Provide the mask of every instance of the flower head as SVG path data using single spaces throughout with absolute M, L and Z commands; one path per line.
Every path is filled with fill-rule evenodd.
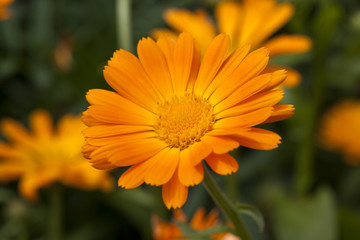
M 152 220 L 153 230 L 153 234 L 154 240 L 168 240 L 185 239 L 187 238 L 182 238 L 184 235 L 180 228 L 179 228 L 175 222 L 165 222 L 160 219 L 156 216 L 153 216 Z M 193 217 L 189 223 L 190 227 L 195 230 L 202 231 L 216 226 L 220 224 L 218 211 L 212 210 L 207 216 L 204 209 L 200 208 L 195 212 Z M 217 233 L 211 235 L 212 239 L 225 240 L 240 240 L 240 238 L 230 233 Z M 186 217 L 183 212 L 179 209 L 174 211 L 174 220 L 184 223 L 187 223 Z
M 9 18 L 11 14 L 9 10 L 8 11 L 7 6 L 13 2 L 15 0 L 0 0 L 0 20 L 3 20 Z
M 327 148 L 339 151 L 345 155 L 345 160 L 348 164 L 352 165 L 356 165 L 360 163 L 360 127 L 359 123 L 360 115 L 360 100 L 344 100 L 333 107 L 324 115 L 321 127 L 320 138 L 321 136 L 321 141 Z
M 81 132 L 85 127 L 79 117 L 65 116 L 60 120 L 56 130 L 53 129 L 52 122 L 49 114 L 42 110 L 37 110 L 31 114 L 30 119 L 31 132 L 26 131 L 24 127 L 14 120 L 10 119 L 4 119 L 1 123 L 1 131 L 8 139 L 10 143 L 0 142 L 0 181 L 20 180 L 19 187 L 20 193 L 29 200 L 37 200 L 37 189 L 50 185 L 52 182 L 59 182 L 74 187 L 87 190 L 98 188 L 105 190 L 109 190 L 113 187 L 113 182 L 110 176 L 104 171 L 94 169 L 82 155 L 81 150 L 84 140 Z
M 290 54 L 306 52 L 311 48 L 312 43 L 310 39 L 304 36 L 283 34 L 268 40 L 268 38 L 289 21 L 294 12 L 293 6 L 289 3 L 285 3 L 277 4 L 275 0 L 245 0 L 241 2 L 237 1 L 220 1 L 215 8 L 215 15 L 217 26 L 214 25 L 205 11 L 199 10 L 194 13 L 184 9 L 168 9 L 163 16 L 165 20 L 175 31 L 164 29 L 157 29 L 152 32 L 153 36 L 157 38 L 162 35 L 170 36 L 176 38 L 178 32 L 188 32 L 193 35 L 196 40 L 204 53 L 207 48 L 218 32 L 228 34 L 232 42 L 231 49 L 235 49 L 249 43 L 253 49 L 263 46 L 269 48 L 271 56 L 282 54 Z M 294 87 L 300 82 L 300 75 L 294 69 L 288 69 L 288 77 L 284 84 L 288 87 Z
M 87 100 L 91 105 L 83 114 L 83 121 L 88 127 L 84 132 L 87 143 L 83 149 L 85 155 L 95 167 L 102 169 L 131 166 L 119 179 L 118 185 L 125 188 L 135 188 L 145 183 L 162 187 L 163 199 L 167 207 L 180 208 L 187 200 L 188 187 L 200 183 L 204 176 L 202 162 L 203 158 L 216 173 L 224 175 L 237 171 L 238 165 L 236 161 L 228 152 L 241 145 L 256 149 L 266 150 L 276 148 L 280 142 L 280 137 L 273 132 L 253 127 L 262 123 L 276 121 L 290 117 L 293 113 L 292 105 L 276 104 L 283 98 L 283 91 L 277 88 L 286 77 L 286 72 L 282 70 L 264 74 L 260 74 L 268 63 L 268 50 L 264 48 L 249 53 L 249 45 L 236 50 L 229 56 L 230 41 L 227 35 L 221 34 L 213 40 L 200 63 L 200 51 L 191 35 L 183 32 L 176 41 L 164 36 L 155 42 L 150 38 L 140 40 L 138 47 L 138 58 L 124 50 L 117 51 L 104 69 L 104 76 L 107 82 L 116 92 L 92 88 L 87 94 Z

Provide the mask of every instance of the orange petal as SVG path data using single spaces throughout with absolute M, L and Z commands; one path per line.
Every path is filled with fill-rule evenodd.
M 188 193 L 188 187 L 182 184 L 181 183 L 178 176 L 178 171 L 177 169 L 170 181 L 164 185 L 163 184 L 162 190 L 162 194 L 163 200 L 165 204 L 168 209 L 173 208 L 175 209 L 183 206 L 187 199 Z
M 153 130 L 153 127 L 148 126 L 134 125 L 96 125 L 98 126 L 93 126 L 86 128 L 83 132 L 83 134 L 87 137 L 93 137 L 91 138 L 100 137 L 105 137 L 117 135 L 127 134 L 139 132 L 149 131 Z
M 173 95 L 173 89 L 171 77 L 169 69 L 164 55 L 161 50 L 155 42 L 150 38 L 144 38 L 139 41 L 137 48 L 139 59 L 145 71 L 157 89 L 166 100 Z
M 272 91 L 267 91 L 259 93 L 243 101 L 237 105 L 221 112 L 216 115 L 217 118 L 221 118 L 237 116 L 263 108 L 272 106 L 279 102 L 283 97 L 284 92 L 281 90 L 270 90 Z
M 213 80 L 225 59 L 227 55 L 230 46 L 230 42 L 229 37 L 225 34 L 220 34 L 216 37 L 215 37 L 211 44 L 205 53 L 201 63 L 198 76 L 195 83 L 194 90 L 195 94 L 200 96 L 204 94 L 209 85 Z
M 144 176 L 145 176 L 148 165 L 147 161 L 142 163 L 133 166 L 126 170 L 120 177 L 118 181 L 118 186 L 122 187 L 126 189 L 132 189 L 137 187 L 144 183 Z
M 289 88 L 293 88 L 299 85 L 301 81 L 301 76 L 299 72 L 295 70 L 290 68 L 286 68 L 287 72 L 287 76 L 283 84 L 287 87 Z
M 215 10 L 215 14 L 219 28 L 220 33 L 224 33 L 228 34 L 233 44 L 234 42 L 235 44 L 239 29 L 242 24 L 241 22 L 242 10 L 243 10 L 241 5 L 234 1 L 220 1 L 216 6 Z
M 163 53 L 167 63 L 172 81 L 172 85 L 175 86 L 174 83 L 174 52 L 176 41 L 168 37 L 160 37 L 157 41 L 156 43 L 159 47 L 162 52 Z M 177 39 L 177 38 L 178 37 L 174 38 Z
M 240 62 L 238 66 L 232 74 L 228 78 L 223 79 L 223 83 L 219 86 L 209 98 L 210 102 L 215 103 L 215 104 L 221 101 L 227 97 L 242 85 L 251 79 L 257 76 L 263 71 L 267 64 L 269 59 L 268 55 L 269 53 L 266 48 L 261 48 L 252 52 L 246 56 L 244 60 Z
M 189 157 L 191 161 L 193 166 L 196 166 L 212 152 L 212 150 L 211 146 L 208 145 L 203 143 L 204 142 L 197 142 L 195 143 L 189 147 Z
M 138 141 L 142 139 L 148 139 L 156 137 L 158 135 L 153 131 L 146 131 L 142 132 L 138 132 L 130 134 L 116 135 L 104 137 L 98 137 L 94 138 L 90 137 L 86 137 L 86 139 L 87 143 L 96 146 L 104 146 L 112 144 L 114 145 L 118 144 L 119 145 L 123 145 L 129 143 L 129 144 Z
M 177 40 L 174 51 L 174 90 L 175 94 L 184 94 L 191 72 L 192 64 L 193 60 L 194 46 L 194 41 L 192 37 L 189 33 L 185 32 L 180 34 Z
M 250 45 L 245 45 L 235 50 L 224 62 L 214 80 L 212 81 L 204 94 L 204 98 L 209 98 L 214 91 L 224 82 L 224 79 L 227 79 L 235 70 L 240 64 L 246 56 L 248 53 L 250 49 Z
M 251 1 L 253 0 L 246 0 L 244 3 L 244 13 L 241 31 L 239 33 L 239 45 L 247 43 L 251 44 L 254 47 L 258 46 L 262 42 L 286 23 L 292 16 L 294 11 L 294 7 L 289 3 L 277 4 L 273 1 L 265 0 Z
M 214 113 L 216 114 L 233 106 L 237 104 L 247 98 L 248 98 L 264 89 L 271 82 L 271 78 L 272 78 L 271 74 L 262 74 L 250 80 L 241 86 L 237 89 L 230 95 L 214 107 Z
M 172 177 L 178 165 L 180 154 L 180 150 L 177 148 L 166 148 L 161 151 L 148 160 L 147 161 L 149 165 L 148 169 L 147 169 L 145 174 L 144 179 L 147 184 L 155 185 L 157 186 L 162 185 L 168 182 Z
M 205 219 L 205 217 L 206 213 L 204 208 L 201 208 L 197 209 L 193 216 L 191 220 L 190 225 L 193 229 L 199 230 L 203 230 Z
M 0 141 L 0 155 L 1 159 L 10 158 L 17 158 L 22 156 L 22 153 L 15 147 L 11 147 L 13 146 L 4 143 Z M 1 160 L 0 162 L 1 164 Z
M 287 104 L 279 104 L 273 106 L 274 109 L 270 117 L 263 123 L 269 123 L 278 121 L 286 119 L 294 115 L 294 109 L 293 105 Z
M 206 134 L 206 135 L 202 137 L 201 141 L 208 145 L 212 147 L 214 153 L 217 154 L 223 154 L 228 152 L 238 147 L 239 145 L 240 144 L 236 141 L 230 138 L 223 136 L 212 136 L 208 134 Z
M 213 126 L 214 129 L 231 129 L 242 128 L 246 128 L 257 125 L 264 122 L 267 118 L 268 119 L 272 111 L 272 107 L 267 107 L 265 108 L 259 109 L 239 116 L 224 118 L 216 121 L 214 125 Z
M 272 56 L 282 54 L 289 54 L 302 53 L 310 50 L 312 46 L 312 42 L 310 38 L 304 36 L 298 35 L 287 35 L 283 34 L 275 37 L 271 39 L 264 44 L 265 47 L 269 48 L 270 52 L 270 56 Z
M 195 166 L 192 163 L 190 156 L 189 148 L 186 148 L 180 152 L 180 158 L 178 171 L 179 175 L 179 179 L 182 184 L 186 186 L 192 186 L 200 183 L 202 180 L 204 176 L 204 172 L 202 164 L 199 164 Z
M 153 38 L 157 40 L 158 39 L 162 37 L 170 38 L 171 39 L 176 40 L 178 36 L 177 35 L 175 32 L 167 29 L 156 29 L 152 30 L 150 34 Z
M 105 79 L 110 86 L 115 90 L 122 96 L 145 108 L 150 109 L 156 107 L 156 102 L 162 98 L 160 92 L 156 89 L 156 85 L 152 82 L 146 74 L 140 62 L 137 57 L 130 53 L 124 50 L 116 51 L 111 59 L 108 63 L 103 72 Z
M 0 181 L 2 182 L 6 182 L 14 180 L 19 178 L 26 170 L 26 166 L 23 164 L 16 164 L 9 162 L 1 162 L 0 165 Z
M 49 171 L 49 169 L 42 169 L 44 170 L 33 172 L 28 172 L 21 177 L 19 184 L 19 189 L 22 196 L 31 201 L 36 201 L 38 198 L 38 190 L 43 187 L 47 186 L 53 182 L 58 178 L 58 172 L 54 171 Z
M 116 104 L 108 105 L 104 101 L 104 104 L 100 105 L 98 104 L 89 106 L 87 113 L 97 120 L 106 124 L 118 124 L 141 125 L 154 125 L 155 115 L 141 107 L 126 99 L 121 97 L 120 95 L 115 96 L 111 96 L 111 94 L 107 94 L 107 99 L 111 99 L 117 102 Z
M 103 124 L 104 123 L 96 119 L 92 116 L 90 115 L 88 110 L 87 110 L 83 112 L 81 118 L 82 122 L 87 126 L 94 126 Z
M 189 32 L 193 36 L 197 43 L 201 45 L 202 52 L 204 52 L 210 44 L 212 40 L 215 36 L 215 27 L 209 19 L 207 15 L 193 13 L 189 11 L 180 9 L 169 9 L 165 11 L 164 16 L 165 21 L 172 27 L 179 32 Z
M 7 137 L 9 140 L 23 144 L 31 144 L 32 140 L 32 138 L 30 135 L 23 126 L 16 121 L 12 119 L 8 118 L 6 118 L 1 121 L 0 127 L 1 131 L 5 137 Z
M 227 175 L 237 171 L 239 167 L 238 163 L 237 162 L 231 155 L 227 153 L 228 154 L 223 154 L 219 155 L 217 154 L 212 154 L 208 156 L 205 160 L 212 170 L 218 174 L 223 175 Z
M 36 110 L 30 115 L 30 119 L 29 120 L 31 128 L 33 131 L 35 135 L 41 138 L 49 138 L 51 135 L 53 131 L 53 126 L 51 117 L 46 111 L 42 110 Z
M 139 163 L 143 161 L 147 160 L 168 146 L 165 143 L 158 139 L 152 138 L 146 138 L 144 139 L 139 139 L 135 141 L 131 141 L 127 143 L 117 144 L 112 145 L 114 146 L 106 146 L 109 150 L 108 159 L 109 157 L 109 162 L 115 165 L 120 167 L 124 166 L 128 166 Z
M 281 137 L 277 134 L 273 132 L 266 130 L 258 128 L 252 128 L 248 131 L 234 134 L 234 138 L 243 146 L 259 150 L 270 150 L 276 148 L 281 141 Z

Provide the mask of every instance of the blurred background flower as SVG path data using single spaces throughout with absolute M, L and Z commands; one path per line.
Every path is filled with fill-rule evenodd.
M 12 3 L 15 0 L 1 0 L 0 3 L 0 20 L 3 20 L 9 18 L 11 16 L 11 12 L 8 8 L 8 5 Z
M 204 9 L 200 9 L 194 12 L 184 9 L 169 9 L 164 12 L 164 19 L 175 31 L 164 29 L 156 29 L 152 31 L 152 35 L 156 38 L 162 35 L 166 35 L 176 37 L 177 33 L 185 31 L 191 33 L 199 44 L 204 54 L 211 41 L 217 33 L 227 33 L 230 37 L 232 43 L 231 48 L 232 50 L 249 43 L 253 49 L 263 46 L 269 48 L 271 56 L 286 54 L 302 53 L 310 50 L 312 43 L 311 39 L 306 36 L 282 34 L 272 38 L 267 39 L 272 35 L 280 28 L 288 22 L 294 13 L 294 6 L 290 3 L 277 3 L 273 0 L 245 0 L 243 1 L 219 1 L 215 7 L 215 16 L 216 22 L 213 23 L 209 15 Z M 287 80 L 283 83 L 288 87 L 294 87 L 298 85 L 300 81 L 300 74 L 293 69 L 288 69 L 288 75 Z M 270 71 L 278 70 L 282 67 L 270 67 Z
M 60 119 L 57 129 L 53 129 L 51 117 L 44 111 L 38 110 L 31 114 L 30 121 L 31 130 L 29 133 L 26 129 L 13 119 L 3 119 L 1 123 L 1 131 L 7 138 L 10 142 L 8 143 L 0 142 L 0 181 L 8 181 L 19 179 L 19 192 L 26 198 L 33 201 L 38 198 L 37 192 L 40 188 L 49 186 L 55 182 L 60 182 L 69 186 L 87 190 L 94 189 L 101 189 L 109 192 L 113 186 L 113 181 L 111 177 L 107 172 L 94 169 L 82 155 L 81 150 L 84 140 L 81 132 L 85 127 L 78 117 L 66 116 Z

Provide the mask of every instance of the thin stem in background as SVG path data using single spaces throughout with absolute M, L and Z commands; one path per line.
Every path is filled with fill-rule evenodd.
M 132 30 L 131 19 L 131 0 L 116 0 L 116 22 L 117 20 L 116 29 L 118 42 L 118 46 L 121 48 L 133 53 L 132 38 L 132 33 L 131 28 Z
M 250 240 L 251 238 L 244 224 L 234 206 L 226 196 L 221 191 L 219 187 L 214 180 L 211 175 L 205 164 L 204 166 L 204 177 L 203 182 L 207 191 L 220 208 L 221 208 L 224 213 L 231 221 L 234 226 L 235 230 L 241 238 L 243 240 Z
M 48 190 L 50 190 L 49 194 L 50 200 L 49 223 L 49 240 L 61 240 L 62 238 L 62 192 L 60 186 L 55 185 Z

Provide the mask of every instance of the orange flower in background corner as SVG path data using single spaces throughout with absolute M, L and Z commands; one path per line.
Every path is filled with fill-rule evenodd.
M 186 240 L 188 238 L 182 238 L 184 235 L 180 228 L 179 228 L 175 222 L 167 222 L 163 221 L 156 216 L 153 216 L 152 220 L 153 230 L 153 236 L 154 240 L 171 240 L 182 239 Z M 204 209 L 200 208 L 195 212 L 193 217 L 189 224 L 191 228 L 195 230 L 202 231 L 216 226 L 220 224 L 219 218 L 219 214 L 216 210 L 212 210 L 207 216 Z M 240 240 L 240 238 L 230 233 L 217 233 L 211 235 L 212 239 L 223 240 Z M 186 217 L 180 208 L 174 211 L 174 220 L 185 223 L 187 222 Z
M 242 2 L 234 1 L 220 1 L 216 6 L 215 11 L 215 15 L 217 26 L 214 25 L 205 11 L 201 10 L 194 13 L 184 9 L 170 9 L 164 12 L 164 19 L 175 31 L 164 29 L 156 29 L 151 34 L 156 38 L 162 35 L 167 35 L 176 38 L 178 33 L 186 31 L 193 35 L 196 40 L 200 45 L 203 53 L 207 49 L 210 43 L 217 33 L 225 33 L 229 35 L 232 42 L 232 49 L 240 47 L 246 44 L 250 44 L 253 49 L 264 46 L 270 49 L 270 56 L 285 54 L 289 54 L 302 53 L 307 51 L 311 48 L 312 44 L 311 40 L 307 37 L 298 35 L 291 35 L 283 34 L 267 40 L 272 35 L 290 20 L 294 12 L 294 8 L 292 4 L 288 3 L 277 4 L 275 0 L 243 0 Z M 288 69 L 288 77 L 284 84 L 288 87 L 293 87 L 297 86 L 301 79 L 300 74 L 293 69 Z M 270 71 L 278 70 L 279 67 L 271 67 Z
M 249 53 L 249 46 L 244 46 L 236 50 L 229 57 L 230 40 L 226 34 L 216 36 L 200 61 L 200 51 L 190 33 L 182 33 L 176 41 L 167 37 L 161 37 L 156 43 L 150 38 L 140 40 L 137 48 L 139 58 L 124 50 L 117 51 L 104 70 L 105 80 L 116 92 L 92 88 L 87 94 L 87 100 L 91 105 L 83 114 L 83 121 L 88 127 L 84 132 L 87 143 L 83 149 L 85 155 L 96 168 L 105 169 L 131 166 L 119 179 L 118 185 L 125 188 L 135 188 L 145 183 L 162 187 L 163 200 L 168 208 L 179 208 L 186 202 L 189 187 L 200 183 L 204 176 L 202 159 L 218 174 L 226 175 L 237 171 L 238 165 L 228 152 L 241 145 L 251 148 L 265 150 L 276 148 L 280 142 L 280 136 L 270 131 L 254 127 L 262 123 L 277 121 L 290 117 L 293 113 L 293 105 L 277 104 L 283 98 L 283 91 L 277 88 L 286 78 L 285 69 L 261 75 L 268 62 L 268 50 L 263 48 Z
M 321 126 L 320 139 L 324 146 L 328 148 L 334 150 L 339 151 L 345 156 L 345 160 L 348 164 L 353 165 L 358 165 L 360 162 L 360 100 L 344 100 L 333 107 L 324 114 Z
M 0 0 L 0 20 L 8 19 L 11 15 L 11 12 L 7 9 L 8 5 L 12 3 L 15 0 Z
M 81 148 L 84 144 L 84 140 L 81 132 L 85 127 L 79 117 L 75 117 L 68 115 L 63 117 L 59 122 L 56 130 L 53 129 L 51 118 L 48 113 L 42 110 L 37 110 L 31 114 L 30 119 L 31 132 L 26 131 L 24 127 L 14 120 L 10 119 L 4 119 L 1 123 L 1 131 L 10 143 L 0 142 L 0 181 L 4 182 L 19 179 L 19 189 L 21 194 L 26 198 L 30 200 L 36 200 L 38 196 L 37 192 L 39 188 L 45 187 L 55 182 L 60 182 L 66 185 L 86 190 L 98 189 L 109 190 L 113 188 L 113 181 L 108 173 L 93 168 L 82 155 Z

